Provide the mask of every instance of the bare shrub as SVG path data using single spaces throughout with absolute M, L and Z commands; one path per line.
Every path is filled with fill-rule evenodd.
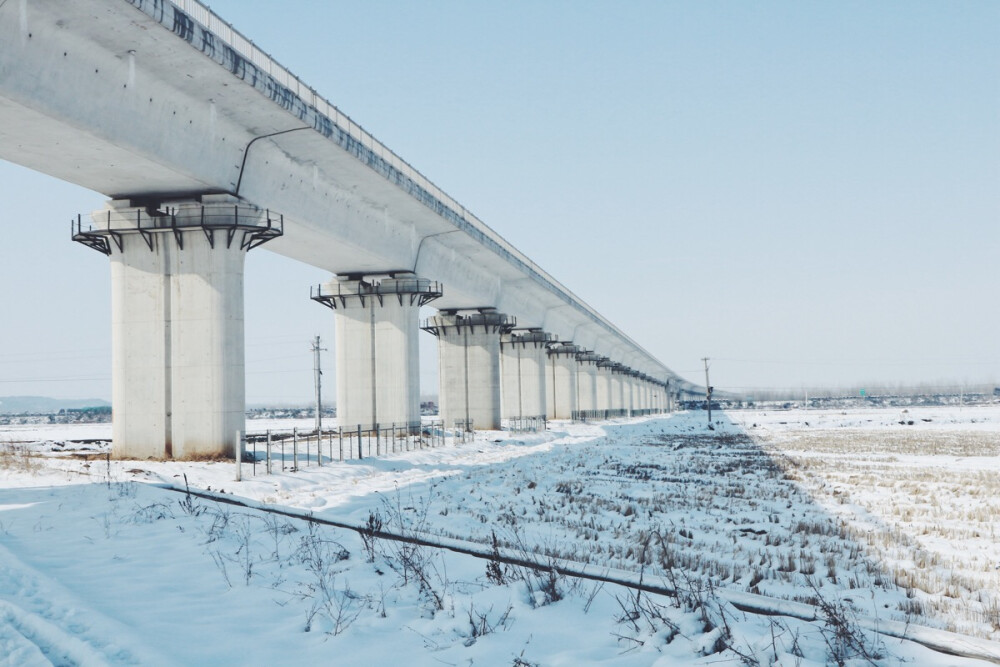
M 27 446 L 10 443 L 5 443 L 0 446 L 0 469 L 8 470 L 16 472 L 29 473 L 36 473 L 43 467 L 37 458 Z
M 495 619 L 491 620 L 490 615 L 493 610 L 492 606 L 485 612 L 481 612 L 475 608 L 475 603 L 471 602 L 467 611 L 469 622 L 469 634 L 464 644 L 470 647 L 480 637 L 492 634 L 498 629 L 507 630 L 510 623 L 510 615 L 513 610 L 513 606 L 509 605 Z

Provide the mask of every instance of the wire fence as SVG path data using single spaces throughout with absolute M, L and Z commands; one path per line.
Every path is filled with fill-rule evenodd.
M 536 416 L 520 416 L 501 419 L 501 430 L 515 433 L 536 432 L 545 431 L 547 428 L 547 419 L 545 415 L 540 415 Z
M 440 420 L 415 424 L 362 425 L 317 431 L 284 430 L 270 430 L 247 434 L 241 441 L 241 464 L 250 464 L 252 475 L 267 475 L 277 472 L 295 472 L 308 467 L 320 467 L 328 463 L 377 457 L 398 453 L 466 443 L 475 439 L 472 421 L 456 420 L 450 430 Z
M 604 410 L 577 410 L 571 412 L 571 420 L 580 422 L 605 420 L 615 418 L 623 418 L 650 415 L 662 413 L 664 411 L 657 409 L 608 409 Z

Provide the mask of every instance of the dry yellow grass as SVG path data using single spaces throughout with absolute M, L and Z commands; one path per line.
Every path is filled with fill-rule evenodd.
M 859 543 L 914 600 L 914 609 L 946 621 L 950 629 L 1000 639 L 1000 466 L 994 459 L 1000 455 L 1000 436 L 991 431 L 871 431 L 848 429 L 834 431 L 789 430 L 756 438 L 787 473 L 809 491 L 815 501 L 840 518 Z

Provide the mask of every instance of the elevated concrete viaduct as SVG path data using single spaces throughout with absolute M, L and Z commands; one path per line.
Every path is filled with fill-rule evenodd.
M 191 457 L 233 454 L 233 434 L 244 425 L 242 257 L 257 245 L 331 272 L 331 282 L 313 289 L 313 298 L 332 308 L 337 333 L 338 399 L 342 420 L 359 423 L 418 421 L 417 309 L 430 302 L 441 312 L 424 326 L 440 338 L 442 415 L 496 429 L 502 417 L 543 410 L 549 417 L 566 418 L 577 409 L 624 409 L 614 373 L 632 376 L 631 404 L 638 410 L 660 408 L 666 384 L 695 391 L 648 352 L 314 91 L 196 0 L 11 0 L 0 3 L 0 157 L 108 195 L 110 203 L 76 228 L 74 238 L 108 255 L 112 263 L 114 444 L 115 456 Z M 501 350 L 519 350 L 520 370 L 501 381 Z M 604 358 L 611 373 L 599 400 L 596 370 Z M 500 386 L 517 382 L 517 409 L 512 387 L 506 400 Z

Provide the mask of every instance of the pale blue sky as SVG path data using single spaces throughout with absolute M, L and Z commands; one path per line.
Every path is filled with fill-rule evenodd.
M 672 368 L 694 381 L 702 380 L 700 357 L 713 356 L 713 383 L 720 389 L 932 382 L 1000 383 L 1000 39 L 1000 3 L 988 2 L 271 2 L 214 0 L 212 8 Z M 4 325 L 0 331 L 0 394 L 110 397 L 109 274 L 106 258 L 69 241 L 69 218 L 100 206 L 102 197 L 1 162 L 0 189 L 4 196 Z M 312 390 L 308 340 L 318 332 L 332 344 L 332 314 L 308 300 L 308 287 L 326 275 L 257 249 L 247 261 L 248 401 L 307 401 Z M 437 380 L 432 353 L 421 370 L 425 393 L 433 392 Z

